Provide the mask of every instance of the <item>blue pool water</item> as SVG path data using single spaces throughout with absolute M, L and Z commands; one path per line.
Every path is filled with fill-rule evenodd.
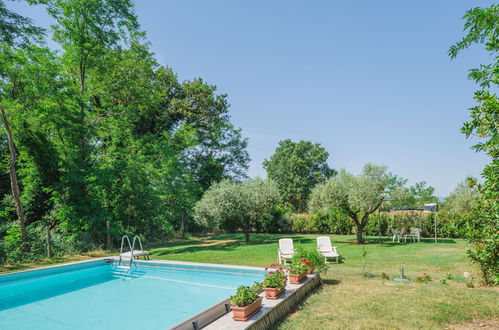
M 241 285 L 250 285 L 263 278 L 263 272 L 241 269 L 156 264 L 150 265 L 139 264 L 127 272 L 103 261 L 93 262 L 0 276 L 0 330 L 43 329 L 166 329 L 227 298 Z

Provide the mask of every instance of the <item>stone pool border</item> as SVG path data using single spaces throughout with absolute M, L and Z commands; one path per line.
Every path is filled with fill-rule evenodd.
M 0 279 L 5 276 L 16 274 L 22 274 L 34 272 L 42 270 L 47 270 L 54 269 L 67 266 L 76 265 L 95 262 L 100 261 L 112 260 L 114 259 L 113 255 L 108 257 L 102 257 L 94 258 L 86 260 L 69 262 L 60 264 L 45 266 L 33 268 L 25 270 L 15 271 L 11 271 L 3 273 L 0 274 Z

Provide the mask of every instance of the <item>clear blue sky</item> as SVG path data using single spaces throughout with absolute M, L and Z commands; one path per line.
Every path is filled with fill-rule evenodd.
M 201 77 L 218 87 L 219 93 L 228 93 L 233 123 L 243 129 L 243 135 L 249 138 L 250 176 L 266 176 L 261 162 L 270 156 L 280 139 L 308 140 L 322 144 L 330 153 L 329 164 L 335 168 L 344 168 L 357 174 L 367 161 L 388 165 L 391 171 L 409 179 L 411 183 L 424 180 L 435 187 L 437 196 L 446 196 L 457 183 L 469 175 L 478 176 L 488 158 L 469 149 L 473 141 L 467 140 L 459 131 L 473 102 L 474 83 L 466 79 L 467 70 L 489 60 L 486 54 L 476 47 L 465 52 L 452 62 L 447 55 L 448 47 L 463 36 L 461 18 L 470 7 L 491 5 L 492 1 L 439 0 L 415 1 L 249 1 L 217 0 L 147 1 L 136 1 L 136 11 L 161 64 L 172 66 L 181 80 Z M 42 7 L 30 8 L 22 3 L 10 3 L 9 7 L 35 20 L 38 25 L 47 26 L 49 21 Z

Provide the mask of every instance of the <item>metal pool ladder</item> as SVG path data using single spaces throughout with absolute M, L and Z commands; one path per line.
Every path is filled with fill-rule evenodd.
M 144 250 L 139 236 L 135 236 L 131 245 L 130 240 L 127 235 L 124 235 L 121 240 L 120 255 L 118 266 L 121 266 L 122 262 L 124 263 L 123 258 L 130 258 L 130 261 L 128 267 L 132 267 L 131 266 L 133 262 L 134 258 L 138 258 L 140 256 L 144 256 L 144 259 L 149 260 L 148 251 Z M 125 240 L 127 241 L 129 249 L 130 249 L 129 252 L 123 252 L 123 251 Z M 138 241 L 140 249 L 141 250 L 134 250 L 136 241 Z

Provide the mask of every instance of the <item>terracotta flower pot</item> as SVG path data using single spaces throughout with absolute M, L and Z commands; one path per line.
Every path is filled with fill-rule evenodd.
M 303 274 L 295 275 L 290 274 L 289 276 L 290 280 L 290 284 L 298 284 L 302 281 L 307 277 L 307 274 L 305 273 L 301 273 Z
M 315 268 L 316 267 L 311 264 L 307 265 L 308 270 L 307 273 L 308 274 L 312 274 L 313 270 L 314 271 Z
M 282 288 L 274 288 L 266 287 L 264 288 L 265 294 L 265 298 L 271 300 L 276 300 L 282 293 L 286 289 Z
M 259 298 L 249 305 L 244 307 L 240 307 L 236 305 L 231 306 L 233 314 L 233 319 L 236 321 L 247 321 L 250 317 L 256 313 L 261 309 L 262 301 L 263 297 L 259 297 Z

